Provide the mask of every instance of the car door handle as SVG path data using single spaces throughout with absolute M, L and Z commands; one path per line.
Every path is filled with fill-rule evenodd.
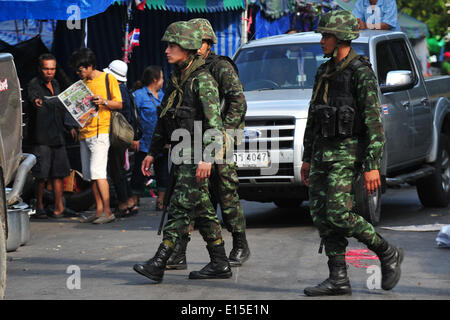
M 402 106 L 406 109 L 408 109 L 410 106 L 410 102 L 408 101 L 405 101 L 401 102 Z
M 425 97 L 420 100 L 420 101 L 423 105 L 427 105 L 429 101 L 428 98 Z

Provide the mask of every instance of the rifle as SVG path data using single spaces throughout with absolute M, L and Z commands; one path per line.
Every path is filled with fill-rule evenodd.
M 157 234 L 160 235 L 162 230 L 165 218 L 170 201 L 175 185 L 175 175 L 174 170 L 175 172 L 175 167 L 173 163 L 172 162 L 171 168 L 169 174 L 169 184 L 164 195 L 163 204 L 163 210 L 160 223 Z

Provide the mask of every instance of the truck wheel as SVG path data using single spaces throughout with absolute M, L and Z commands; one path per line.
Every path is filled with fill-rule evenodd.
M 0 167 L 0 299 L 3 299 L 5 291 L 6 283 L 6 257 L 7 259 L 6 252 L 6 219 L 7 215 L 6 200 L 5 189 L 2 169 Z
M 417 180 L 416 185 L 419 198 L 423 206 L 428 207 L 447 207 L 450 201 L 450 147 L 449 138 L 441 133 L 438 151 L 438 157 L 433 166 L 435 167 L 435 172 L 431 175 Z
M 65 204 L 68 208 L 73 210 L 77 212 L 88 211 L 95 203 L 95 198 L 93 192 L 91 188 L 84 190 L 80 192 L 73 192 L 75 193 L 68 192 L 64 192 L 64 198 Z M 44 200 L 45 204 L 50 205 L 54 205 L 54 196 L 52 191 L 45 189 L 44 192 Z
M 355 190 L 355 212 L 364 218 L 373 225 L 377 225 L 380 221 L 381 211 L 381 200 L 382 190 L 378 188 L 377 191 L 370 195 L 368 195 L 364 184 L 364 179 L 362 173 L 357 179 L 354 186 Z
M 300 207 L 300 206 L 303 201 L 299 199 L 282 199 L 278 200 L 274 200 L 274 203 L 277 207 L 282 208 L 296 208 Z

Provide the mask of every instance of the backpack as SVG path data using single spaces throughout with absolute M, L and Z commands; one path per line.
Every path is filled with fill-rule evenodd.
M 134 132 L 133 127 L 129 124 L 124 115 L 120 112 L 111 110 L 110 131 L 110 143 L 111 147 L 116 148 L 127 148 L 131 146 L 134 138 Z M 107 92 L 107 99 L 111 101 L 111 95 L 109 85 L 109 78 L 107 73 L 105 79 L 106 88 Z

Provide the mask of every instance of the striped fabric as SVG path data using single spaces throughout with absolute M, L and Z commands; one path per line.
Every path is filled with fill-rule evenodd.
M 211 24 L 215 31 L 217 38 L 218 42 L 212 48 L 217 54 L 232 57 L 235 52 L 239 48 L 241 39 L 241 12 L 229 12 L 231 13 L 217 15 L 215 20 L 210 19 Z
M 165 10 L 179 12 L 190 12 L 188 13 L 197 12 L 218 12 L 245 9 L 245 0 L 147 0 L 146 7 L 151 10 Z M 118 0 L 114 3 L 129 3 L 130 0 Z

